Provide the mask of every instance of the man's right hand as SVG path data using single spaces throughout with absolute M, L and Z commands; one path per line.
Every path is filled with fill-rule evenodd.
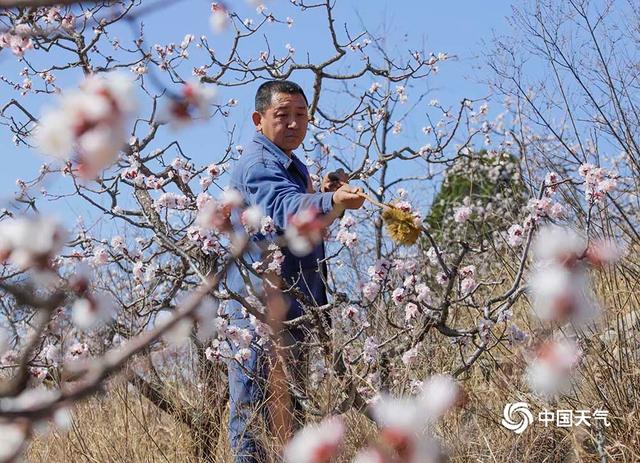
M 333 197 L 334 208 L 335 207 L 341 210 L 348 209 L 359 209 L 363 205 L 365 198 L 357 193 L 362 193 L 363 189 L 346 184 L 345 184 L 334 192 Z

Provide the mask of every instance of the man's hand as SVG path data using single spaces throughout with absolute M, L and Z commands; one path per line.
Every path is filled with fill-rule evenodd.
M 359 209 L 363 205 L 365 198 L 358 193 L 362 193 L 362 189 L 347 184 L 343 184 L 334 192 L 333 197 L 334 208 L 342 211 L 346 209 Z
M 337 191 L 340 187 L 348 182 L 348 176 L 344 170 L 341 168 L 337 170 L 332 172 L 331 172 L 324 176 L 321 187 L 321 192 L 333 192 Z

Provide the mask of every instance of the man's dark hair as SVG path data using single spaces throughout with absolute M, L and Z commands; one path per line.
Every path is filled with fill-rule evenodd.
M 257 90 L 255 98 L 255 110 L 260 113 L 263 113 L 271 106 L 273 95 L 277 93 L 292 94 L 298 94 L 302 95 L 307 105 L 308 105 L 308 101 L 302 88 L 294 82 L 286 80 L 273 80 L 263 83 Z

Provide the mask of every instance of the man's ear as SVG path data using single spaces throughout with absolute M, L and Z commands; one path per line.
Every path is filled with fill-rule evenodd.
M 257 130 L 261 132 L 261 127 L 262 115 L 259 111 L 254 111 L 252 115 L 252 120 Z

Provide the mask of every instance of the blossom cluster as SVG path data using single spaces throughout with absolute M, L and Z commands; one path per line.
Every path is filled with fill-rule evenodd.
M 623 249 L 610 240 L 594 240 L 588 241 L 577 232 L 571 229 L 550 225 L 539 230 L 533 245 L 534 259 L 533 269 L 528 282 L 528 290 L 531 295 L 534 314 L 542 320 L 561 323 L 570 322 L 570 326 L 578 328 L 595 319 L 601 312 L 600 306 L 595 299 L 589 272 L 591 268 L 597 268 L 617 262 L 623 256 Z M 581 350 L 573 337 L 564 335 L 543 342 L 529 361 L 526 376 L 529 384 L 534 391 L 543 396 L 550 396 L 566 391 L 570 384 L 572 374 L 579 363 L 581 356 Z
M 40 119 L 35 134 L 35 142 L 42 152 L 66 161 L 72 159 L 77 161 L 81 175 L 91 177 L 104 168 L 108 167 L 116 161 L 119 152 L 126 143 L 126 123 L 136 107 L 132 82 L 128 78 L 116 73 L 90 75 L 83 81 L 78 89 L 63 93 L 57 107 L 46 111 Z
M 447 375 L 435 375 L 421 383 L 415 396 L 409 397 L 380 396 L 372 406 L 373 415 L 378 427 L 377 439 L 366 447 L 360 450 L 353 461 L 355 463 L 369 463 L 399 461 L 410 463 L 437 461 L 442 452 L 437 440 L 426 428 L 435 424 L 451 409 L 464 404 L 464 392 L 454 379 Z M 346 429 L 342 417 L 328 417 L 318 423 L 309 425 L 298 432 L 288 444 L 285 450 L 285 462 L 290 463 L 326 463 L 336 460 L 344 444 L 346 433 Z
M 581 177 L 583 177 L 585 182 L 585 197 L 589 204 L 600 202 L 606 195 L 616 189 L 617 185 L 617 175 L 601 167 L 597 167 L 592 164 L 587 163 L 581 165 L 578 171 Z
M 16 26 L 13 30 L 6 32 L 0 34 L 0 48 L 10 49 L 13 54 L 18 57 L 22 57 L 24 55 L 25 51 L 33 48 L 33 43 L 31 39 L 31 27 L 25 24 L 21 24 Z

